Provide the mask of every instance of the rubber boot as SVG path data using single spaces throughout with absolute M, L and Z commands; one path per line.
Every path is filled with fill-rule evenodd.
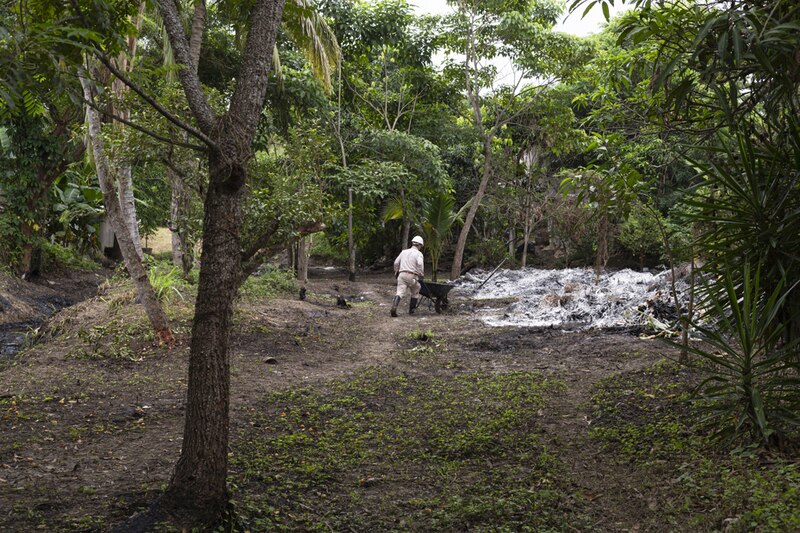
M 409 313 L 410 315 L 415 313 L 416 308 L 418 304 L 418 298 L 411 298 L 409 306 Z
M 399 304 L 401 299 L 400 296 L 395 296 L 393 300 L 391 309 L 390 313 L 392 317 L 397 317 L 397 308 Z

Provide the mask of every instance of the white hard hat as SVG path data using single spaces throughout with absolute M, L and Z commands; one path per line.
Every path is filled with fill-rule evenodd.
M 418 244 L 422 246 L 424 243 L 423 238 L 420 236 L 416 236 L 412 238 L 412 244 Z

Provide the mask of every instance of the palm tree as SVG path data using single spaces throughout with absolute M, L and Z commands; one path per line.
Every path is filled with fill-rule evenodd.
M 457 222 L 462 223 L 464 211 L 470 207 L 469 201 L 460 209 L 454 212 L 455 198 L 447 191 L 441 191 L 423 203 L 419 223 L 432 264 L 432 280 L 437 282 L 437 270 L 444 245 L 449 241 L 454 226 Z

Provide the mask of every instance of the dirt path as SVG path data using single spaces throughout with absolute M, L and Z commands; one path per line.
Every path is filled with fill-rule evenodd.
M 553 399 L 540 420 L 544 441 L 563 464 L 573 492 L 579 495 L 602 531 L 637 531 L 640 516 L 649 512 L 653 506 L 636 488 L 640 482 L 626 465 L 614 464 L 589 435 L 592 386 L 610 374 L 640 369 L 653 363 L 665 349 L 658 343 L 624 335 L 605 333 L 563 333 L 555 330 L 491 329 L 478 320 L 481 312 L 468 301 L 453 299 L 450 313 L 437 315 L 425 300 L 417 315 L 408 317 L 406 301 L 398 318 L 388 317 L 395 282 L 389 274 L 363 276 L 355 283 L 343 282 L 340 273 L 321 272 L 311 279 L 307 300 L 281 299 L 241 303 L 231 344 L 232 403 L 231 408 L 232 440 L 247 428 L 261 398 L 273 391 L 350 377 L 366 367 L 375 366 L 405 373 L 435 373 L 446 375 L 474 372 L 538 371 L 562 380 L 567 388 Z M 4 430 L 0 434 L 0 500 L 8 503 L 0 518 L 0 530 L 26 530 L 58 523 L 67 530 L 99 530 L 145 505 L 166 483 L 180 449 L 187 356 L 188 318 L 179 319 L 174 326 L 185 342 L 169 352 L 151 350 L 136 309 L 112 308 L 107 301 L 96 299 L 58 315 L 63 332 L 25 355 L 15 366 L 0 371 L 0 398 Z M 95 357 L 86 354 L 86 340 L 99 331 L 94 342 L 134 346 L 121 357 Z M 432 359 L 422 359 L 412 351 L 420 333 L 433 333 L 438 348 Z M 336 307 L 339 294 L 348 301 L 348 308 Z

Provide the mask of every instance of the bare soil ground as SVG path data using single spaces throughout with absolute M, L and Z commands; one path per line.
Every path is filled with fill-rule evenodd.
M 237 439 L 259 430 L 251 416 L 267 393 L 355 377 L 364 368 L 375 367 L 400 375 L 432 373 L 446 377 L 481 372 L 537 371 L 564 382 L 564 389 L 550 398 L 535 421 L 539 439 L 563 465 L 568 493 L 578 495 L 583 515 L 591 518 L 591 526 L 575 526 L 580 530 L 607 531 L 674 530 L 676 526 L 660 525 L 659 504 L 651 482 L 590 437 L 592 385 L 613 374 L 636 372 L 652 365 L 671 350 L 659 341 L 612 333 L 490 328 L 479 320 L 480 308 L 454 297 L 447 313 L 439 314 L 424 299 L 417 315 L 409 316 L 405 307 L 398 318 L 389 318 L 389 304 L 395 287 L 390 274 L 365 274 L 355 283 L 346 282 L 340 272 L 318 270 L 312 277 L 305 302 L 291 297 L 240 303 L 232 339 L 232 448 L 237 449 Z M 142 310 L 117 294 L 96 296 L 54 315 L 37 345 L 0 365 L 0 531 L 106 531 L 145 505 L 165 486 L 180 451 L 188 353 L 189 305 L 173 310 L 173 323 L 182 343 L 170 350 L 154 347 Z M 435 336 L 439 348 L 428 355 L 437 363 L 409 356 L 409 350 L 426 332 Z M 346 308 L 336 307 L 336 295 L 343 295 L 350 305 Z

